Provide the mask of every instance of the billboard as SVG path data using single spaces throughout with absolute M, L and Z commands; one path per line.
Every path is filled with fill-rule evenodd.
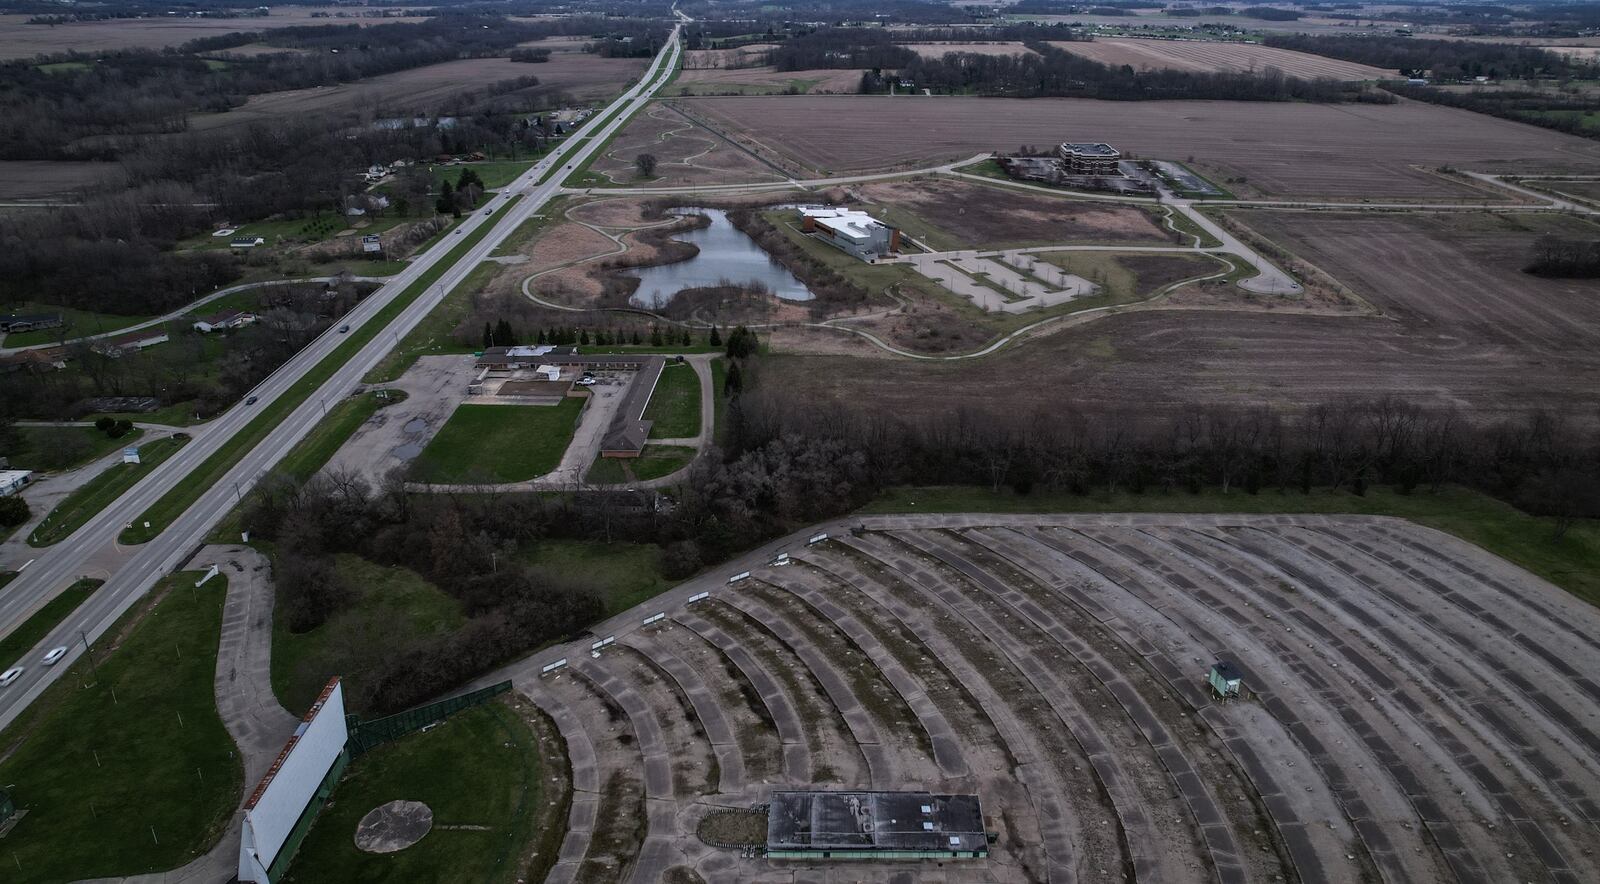
M 342 758 L 348 736 L 340 681 L 335 677 L 327 685 L 245 805 L 239 856 L 239 881 L 270 884 L 268 873 L 326 778 Z

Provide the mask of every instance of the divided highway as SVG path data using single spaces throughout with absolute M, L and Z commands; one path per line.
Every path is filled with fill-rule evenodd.
M 358 350 L 159 536 L 135 548 L 118 545 L 118 533 L 221 448 L 266 408 L 285 395 L 351 336 L 331 330 L 306 347 L 254 390 L 255 404 L 235 406 L 118 500 L 61 543 L 42 551 L 11 584 L 0 590 L 0 635 L 6 634 L 81 575 L 111 572 L 107 584 L 61 623 L 38 646 L 16 661 L 0 660 L 0 670 L 17 664 L 27 667 L 21 679 L 0 691 L 0 729 L 5 727 L 84 651 L 84 636 L 91 644 L 166 574 L 188 558 L 225 514 L 322 418 L 326 407 L 345 398 L 383 357 L 512 232 L 562 190 L 563 179 L 603 146 L 672 76 L 682 50 L 677 27 L 642 78 L 559 147 L 499 193 L 343 319 L 355 335 L 418 280 L 446 260 L 456 246 L 487 225 L 485 236 L 445 270 L 440 278 Z M 65 659 L 50 668 L 40 664 L 45 651 L 63 644 L 71 649 Z

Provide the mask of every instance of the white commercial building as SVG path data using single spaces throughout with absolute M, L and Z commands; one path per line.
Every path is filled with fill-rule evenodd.
M 16 493 L 31 483 L 32 471 L 24 470 L 8 469 L 0 471 L 0 496 L 7 496 Z
M 900 244 L 900 231 L 863 212 L 839 207 L 812 206 L 799 208 L 803 231 L 863 260 L 870 262 L 882 255 L 898 251 Z

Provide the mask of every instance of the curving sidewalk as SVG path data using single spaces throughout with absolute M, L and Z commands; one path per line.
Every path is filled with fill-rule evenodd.
M 222 837 L 206 854 L 177 869 L 166 872 L 120 878 L 93 879 L 81 884 L 215 884 L 233 879 L 237 872 L 243 802 L 254 785 L 263 777 L 289 737 L 293 734 L 300 721 L 280 705 L 271 689 L 270 666 L 273 592 L 270 564 L 264 555 L 249 547 L 234 545 L 209 545 L 200 550 L 188 567 L 202 570 L 215 564 L 228 580 L 214 683 L 218 711 L 244 762 L 244 787 L 240 802 Z

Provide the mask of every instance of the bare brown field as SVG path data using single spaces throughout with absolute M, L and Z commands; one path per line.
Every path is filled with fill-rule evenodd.
M 1240 196 L 1352 199 L 1361 197 L 1484 200 L 1485 192 L 1432 171 L 1442 165 L 1487 172 L 1539 171 L 1589 173 L 1600 171 L 1600 143 L 1464 111 L 1406 101 L 1386 106 L 1195 101 L 1107 102 L 1081 99 L 897 98 L 884 96 L 705 98 L 683 101 L 691 113 L 766 155 L 777 155 L 821 174 L 847 174 L 945 163 L 988 150 L 1013 150 L 1020 144 L 1048 145 L 1064 140 L 1104 140 L 1141 157 L 1189 158 Z
M 861 199 L 878 209 L 880 216 L 905 228 L 913 237 L 934 239 L 934 248 L 985 248 L 1091 242 L 1122 243 L 1145 242 L 1166 244 L 1175 241 L 1175 236 L 1161 227 L 1149 213 L 1135 206 L 1100 202 L 1076 201 L 948 179 L 873 183 L 856 188 Z M 936 229 L 924 233 L 917 218 Z
M 456 94 L 480 88 L 498 81 L 533 75 L 540 81 L 534 93 L 562 93 L 576 100 L 595 100 L 609 97 L 642 72 L 646 61 L 639 59 L 608 59 L 588 54 L 566 53 L 552 56 L 550 62 L 537 64 L 517 63 L 505 58 L 467 59 L 436 64 L 329 87 L 285 91 L 253 96 L 242 106 L 225 113 L 192 117 L 191 127 L 202 130 L 219 129 L 288 116 L 359 111 L 368 116 L 380 116 L 387 112 L 409 112 L 436 107 Z
M 727 69 L 687 69 L 663 92 L 663 96 L 716 95 L 814 94 L 854 94 L 858 91 L 861 75 L 859 71 L 826 69 L 789 71 L 778 71 L 771 67 Z
M 878 408 L 909 415 L 964 406 L 995 410 L 1044 408 L 1043 390 L 1070 390 L 1074 399 L 1112 407 L 1172 408 L 1205 403 L 1303 405 L 1348 396 L 1393 395 L 1438 406 L 1456 406 L 1486 417 L 1544 407 L 1562 414 L 1592 416 L 1600 406 L 1600 280 L 1539 280 L 1518 271 L 1533 241 L 1545 232 L 1595 238 L 1594 227 L 1575 219 L 1553 216 L 1333 214 L 1255 211 L 1238 215 L 1248 224 L 1329 273 L 1380 308 L 1378 317 L 1308 316 L 1271 312 L 1137 310 L 1062 330 L 983 360 L 986 373 L 1031 379 L 1019 385 L 973 385 L 961 381 L 971 366 L 873 361 L 873 397 Z M 855 359 L 786 357 L 773 363 L 775 386 L 819 403 L 856 394 L 863 369 Z
M 948 42 L 905 44 L 906 48 L 913 50 L 920 56 L 927 58 L 938 58 L 948 53 L 964 53 L 1001 56 L 1032 54 L 1031 50 L 1018 41 L 998 41 L 994 42 Z
M 1263 72 L 1272 66 L 1289 76 L 1310 79 L 1367 80 L 1395 77 L 1395 73 L 1370 66 L 1254 44 L 1189 41 L 1098 38 L 1091 42 L 1060 42 L 1051 44 L 1078 56 L 1112 66 L 1128 65 L 1140 70 L 1169 69 L 1197 72 Z
M 119 165 L 111 163 L 49 161 L 0 161 L 0 200 L 44 199 L 54 197 L 73 197 L 79 189 L 118 180 L 122 173 Z
M 622 130 L 603 155 L 591 163 L 591 170 L 618 184 L 645 184 L 664 187 L 779 181 L 784 180 L 777 172 L 732 144 L 688 120 L 669 106 L 653 103 L 647 113 L 636 117 Z M 642 180 L 634 164 L 635 158 L 642 153 L 650 153 L 658 158 L 654 179 Z
M 205 37 L 294 26 L 331 24 L 371 26 L 377 24 L 425 21 L 420 17 L 366 17 L 346 12 L 332 12 L 333 18 L 312 18 L 313 9 L 304 7 L 276 7 L 265 17 L 223 19 L 165 17 L 70 23 L 54 26 L 25 24 L 30 15 L 0 15 L 0 59 L 16 59 L 75 51 L 88 52 L 136 48 L 165 48 Z

